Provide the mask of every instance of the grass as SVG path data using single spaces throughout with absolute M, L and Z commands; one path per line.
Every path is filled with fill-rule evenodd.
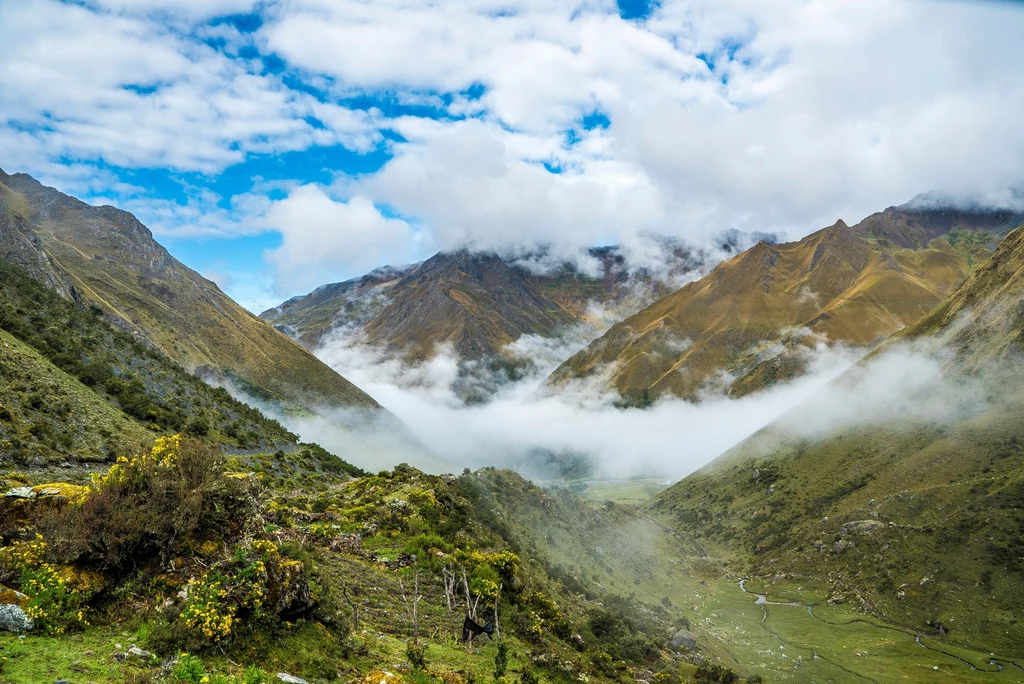
M 573 485 L 572 491 L 583 498 L 592 501 L 602 503 L 610 501 L 616 504 L 628 506 L 639 506 L 645 504 L 651 499 L 666 489 L 670 484 L 661 479 L 632 479 L 630 480 L 587 482 L 580 485 Z

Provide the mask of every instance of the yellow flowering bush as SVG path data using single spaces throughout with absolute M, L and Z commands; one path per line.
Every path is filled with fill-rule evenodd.
M 208 571 L 201 576 L 190 580 L 186 590 L 186 602 L 179 617 L 189 629 L 211 641 L 219 641 L 229 636 L 239 614 L 244 613 L 250 622 L 264 618 L 268 592 L 268 564 L 280 564 L 280 556 L 277 546 L 269 540 L 256 540 L 248 548 L 240 547 L 231 563 L 221 568 Z
M 158 438 L 149 452 L 143 452 L 131 457 L 120 456 L 106 474 L 92 474 L 93 489 L 99 489 L 108 484 L 122 484 L 136 480 L 144 476 L 146 472 L 155 469 L 169 470 L 174 468 L 178 461 L 179 452 L 181 447 L 181 435 L 175 435 Z
M 56 567 L 45 561 L 47 546 L 42 536 L 38 535 L 34 540 L 16 543 L 0 549 L 0 565 L 6 574 L 16 576 L 19 590 L 30 598 L 24 608 L 26 616 L 32 620 L 38 630 L 44 633 L 59 634 L 89 625 L 84 613 L 89 595 L 72 587 Z

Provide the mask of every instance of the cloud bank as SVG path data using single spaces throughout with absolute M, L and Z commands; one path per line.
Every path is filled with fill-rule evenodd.
M 842 217 L 849 222 L 927 191 L 996 206 L 1019 201 L 1024 132 L 1017 119 L 1024 106 L 1024 9 L 1018 3 L 909 0 L 848 2 L 789 0 L 664 0 L 638 19 L 625 19 L 609 0 L 445 0 L 438 2 L 323 0 L 189 2 L 102 0 L 71 4 L 48 0 L 0 4 L 0 154 L 5 168 L 30 171 L 66 190 L 126 205 L 164 237 L 281 235 L 285 244 L 267 257 L 281 292 L 298 288 L 311 268 L 330 280 L 359 274 L 368 255 L 389 263 L 417 260 L 436 250 L 468 246 L 491 249 L 546 247 L 572 255 L 593 244 L 638 242 L 643 235 L 673 235 L 696 241 L 729 228 L 787 232 L 795 238 Z M 313 234 L 325 257 L 310 265 L 302 232 Z

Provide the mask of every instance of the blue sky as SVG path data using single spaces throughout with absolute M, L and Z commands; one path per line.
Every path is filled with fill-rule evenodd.
M 562 258 L 576 259 L 592 244 L 617 242 L 643 263 L 653 236 L 670 235 L 698 242 L 725 228 L 783 231 L 797 237 L 841 217 L 850 221 L 928 190 L 1001 205 L 1013 201 L 1024 140 L 1016 113 L 1024 109 L 1024 12 L 1019 3 L 760 0 L 445 0 L 431 4 L 394 0 L 80 0 L 0 0 L 0 168 L 27 173 L 90 202 L 114 204 L 136 213 L 172 252 L 255 312 L 326 282 L 359 275 L 382 263 L 405 263 L 460 246 L 523 252 L 542 248 Z

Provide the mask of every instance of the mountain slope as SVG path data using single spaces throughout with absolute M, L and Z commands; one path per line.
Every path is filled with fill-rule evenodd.
M 109 206 L 94 207 L 42 185 L 27 175 L 0 173 L 0 245 L 10 245 L 6 252 L 38 278 L 82 304 L 97 306 L 117 324 L 193 372 L 216 381 L 229 382 L 262 400 L 305 409 L 320 406 L 379 408 L 375 401 L 296 344 L 243 310 L 212 283 L 174 259 L 133 215 Z
M 959 233 L 946 239 L 936 239 L 942 231 L 972 227 L 1002 231 L 1008 218 L 1002 214 L 925 211 L 891 208 L 851 228 L 841 221 L 797 242 L 780 245 L 760 244 L 715 268 L 708 276 L 688 285 L 620 323 L 564 363 L 548 380 L 554 385 L 598 373 L 628 401 L 641 401 L 663 393 L 692 398 L 704 384 L 723 371 L 740 379 L 731 387 L 733 395 L 755 390 L 780 378 L 801 373 L 800 341 L 820 339 L 860 346 L 871 345 L 925 316 L 965 278 L 975 262 L 990 254 L 989 233 Z M 927 247 L 907 247 L 925 239 Z
M 4 355 L 0 363 L 0 463 L 37 467 L 45 463 L 65 462 L 72 464 L 101 461 L 137 451 L 156 435 L 183 432 L 239 452 L 291 450 L 298 439 L 275 421 L 190 374 L 169 359 L 106 322 L 98 309 L 87 310 L 60 296 L 13 264 L 0 260 L 0 333 Z
M 669 290 L 663 281 L 643 272 L 628 275 L 624 257 L 614 248 L 591 249 L 590 256 L 597 264 L 598 276 L 587 275 L 568 263 L 538 274 L 514 260 L 491 253 L 464 250 L 439 253 L 422 263 L 402 268 L 384 267 L 361 278 L 320 287 L 305 297 L 294 298 L 260 316 L 310 347 L 315 347 L 326 333 L 335 327 L 358 328 L 369 343 L 397 351 L 414 360 L 432 356 L 438 345 L 449 345 L 461 359 L 478 359 L 499 356 L 505 347 L 523 335 L 555 336 L 568 327 L 591 319 L 590 305 L 598 302 L 633 312 Z M 680 277 L 700 267 L 702 257 L 678 245 L 664 246 L 671 277 Z
M 1024 658 L 1024 626 L 1017 620 L 1024 604 L 1017 587 L 1024 576 L 1024 550 L 1020 536 L 1024 506 L 1024 378 L 1020 367 L 1024 317 L 1017 315 L 1024 300 L 1024 226 L 1009 235 L 988 260 L 939 308 L 897 337 L 840 380 L 838 387 L 851 386 L 838 414 L 825 421 L 831 429 L 804 430 L 831 400 L 825 391 L 662 494 L 651 507 L 668 525 L 698 535 L 716 556 L 735 559 L 739 568 L 777 598 L 792 600 L 807 592 L 828 598 L 828 603 L 852 603 L 860 612 L 880 617 L 915 633 L 932 635 L 948 647 L 966 646 L 1018 659 Z M 857 406 L 856 393 L 883 386 L 896 361 L 904 368 L 927 369 L 899 350 L 898 341 L 931 350 L 944 369 L 913 392 L 901 387 L 878 390 L 877 406 Z M 856 421 L 855 413 L 874 408 L 873 419 Z

